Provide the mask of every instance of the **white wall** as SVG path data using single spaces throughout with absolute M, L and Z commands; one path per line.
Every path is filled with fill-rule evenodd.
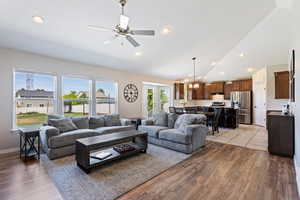
M 295 80 L 296 82 L 295 87 L 296 95 L 295 93 L 296 101 L 294 105 L 295 123 L 295 166 L 297 174 L 298 187 L 300 184 L 300 19 L 300 1 L 298 0 L 294 0 L 293 7 L 292 5 L 292 10 L 293 18 L 291 19 L 293 23 L 293 31 L 291 48 L 295 50 L 296 58 L 295 62 L 296 64 L 296 69 Z
M 290 101 L 287 99 L 275 99 L 275 77 L 274 73 L 276 72 L 285 71 L 289 71 L 287 63 L 282 65 L 268 66 L 267 69 L 267 85 L 266 89 L 267 95 L 267 110 L 281 110 L 284 104 L 285 105 Z
M 108 68 L 83 64 L 39 55 L 18 51 L 16 50 L 0 48 L 0 91 L 1 96 L 0 113 L 0 150 L 17 147 L 18 143 L 18 137 L 9 133 L 12 127 L 13 111 L 13 70 L 21 70 L 43 72 L 58 75 L 72 75 L 82 77 L 88 77 L 96 79 L 111 80 L 118 82 L 119 105 L 118 110 L 122 117 L 137 117 L 142 116 L 142 92 L 143 82 L 154 82 L 168 85 L 172 87 L 172 81 L 155 77 L 130 73 L 123 71 L 113 70 Z M 134 103 L 128 103 L 123 97 L 123 88 L 129 83 L 135 83 L 139 90 L 139 99 Z

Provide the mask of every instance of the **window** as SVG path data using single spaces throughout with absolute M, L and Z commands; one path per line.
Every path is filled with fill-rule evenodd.
M 15 95 L 14 93 L 15 101 L 15 125 L 18 127 L 37 126 L 45 122 L 47 118 L 47 114 L 54 112 L 55 98 L 55 76 L 48 75 L 35 73 L 15 72 L 14 76 L 15 80 L 14 87 L 15 85 Z M 45 105 L 44 107 L 40 107 L 41 104 Z
M 63 77 L 63 103 L 64 115 L 69 117 L 89 115 L 89 113 L 90 107 L 89 109 L 90 101 L 90 81 L 84 79 L 67 77 Z
M 117 84 L 113 82 L 97 81 L 96 82 L 96 96 L 95 94 L 96 100 L 96 113 L 99 114 L 107 114 L 116 113 L 117 111 L 116 104 L 117 106 Z

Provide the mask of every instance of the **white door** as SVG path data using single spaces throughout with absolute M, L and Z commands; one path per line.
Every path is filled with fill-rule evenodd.
M 253 120 L 255 125 L 266 127 L 266 71 L 267 70 L 263 69 L 254 74 L 253 77 Z

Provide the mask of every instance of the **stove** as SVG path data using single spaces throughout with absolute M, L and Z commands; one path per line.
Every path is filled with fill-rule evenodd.
M 212 102 L 212 105 L 210 106 L 216 107 L 220 107 L 225 106 L 225 102 Z

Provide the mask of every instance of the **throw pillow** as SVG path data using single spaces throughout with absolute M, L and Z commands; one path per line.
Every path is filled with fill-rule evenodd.
M 47 123 L 49 126 L 53 126 L 53 123 L 52 125 L 50 120 L 53 119 L 61 119 L 65 117 L 57 114 L 49 114 L 48 117 Z
M 71 118 L 73 123 L 75 124 L 78 129 L 89 129 L 89 121 L 88 117 L 73 117 Z
M 169 113 L 168 116 L 168 127 L 169 129 L 173 129 L 176 121 L 178 117 L 179 116 L 175 113 Z
M 63 118 L 61 119 L 52 119 L 50 120 L 54 127 L 55 127 L 60 131 L 58 132 L 62 133 L 70 131 L 76 130 L 78 129 L 74 123 L 73 123 L 71 119 L 67 118 Z
M 198 123 L 200 119 L 201 117 L 202 119 L 202 115 L 194 114 L 184 114 L 179 116 L 175 123 L 175 128 L 178 129 L 183 132 L 185 131 L 186 126 L 194 124 L 198 124 Z
M 154 121 L 154 125 L 158 126 L 162 126 L 167 127 L 168 125 L 168 114 L 165 112 L 157 112 L 159 113 L 155 113 L 153 116 Z
M 121 122 L 119 114 L 113 114 L 111 115 L 104 115 L 105 122 L 105 126 L 107 127 L 114 126 L 121 126 Z
M 103 127 L 105 126 L 105 122 L 104 117 L 103 115 L 98 115 L 100 116 L 94 116 L 90 117 L 89 122 L 89 127 L 90 129 L 94 129 L 98 128 Z

